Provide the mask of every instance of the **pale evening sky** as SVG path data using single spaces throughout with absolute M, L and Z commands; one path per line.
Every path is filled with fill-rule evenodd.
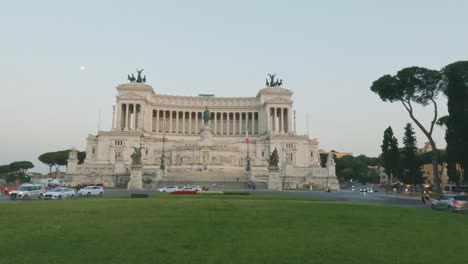
M 255 96 L 264 85 L 267 73 L 275 73 L 284 80 L 284 87 L 293 90 L 294 108 L 297 112 L 297 131 L 306 135 L 306 116 L 308 112 L 310 137 L 319 139 L 321 149 L 343 151 L 372 156 L 379 155 L 384 130 L 391 124 L 401 145 L 403 128 L 410 119 L 401 104 L 384 103 L 369 88 L 373 81 L 385 74 L 395 74 L 401 67 L 416 66 L 438 69 L 452 62 L 468 59 L 468 2 L 460 0 L 434 1 L 292 1 L 53 1 L 2 1 L 0 12 L 0 94 L 0 165 L 19 160 L 31 160 L 36 166 L 32 171 L 48 171 L 36 158 L 42 153 L 75 147 L 84 151 L 87 134 L 96 133 L 99 112 L 101 108 L 101 130 L 109 130 L 117 85 L 126 82 L 126 76 L 137 68 L 144 68 L 148 81 L 156 93 L 195 96 L 200 93 L 212 93 L 218 96 L 232 97 Z M 417 115 L 428 126 L 433 108 L 418 109 Z M 444 130 L 438 126 L 433 134 L 439 147 L 445 147 Z M 440 115 L 446 114 L 446 101 L 442 96 L 439 101 Z M 426 140 L 422 133 L 416 129 L 420 147 Z

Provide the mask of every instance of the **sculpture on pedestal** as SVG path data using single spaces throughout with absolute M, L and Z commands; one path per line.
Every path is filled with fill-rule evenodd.
M 269 168 L 277 169 L 278 168 L 279 158 L 278 153 L 276 147 L 270 157 L 269 162 Z
M 282 87 L 283 83 L 283 81 L 282 79 L 278 80 L 278 77 L 275 81 L 275 78 L 276 74 L 268 74 L 270 78 L 270 80 L 269 82 L 267 78 L 266 81 L 266 86 L 269 87 Z
M 132 165 L 141 165 L 141 155 L 142 157 L 141 151 L 142 147 L 136 148 L 138 147 L 131 147 L 134 149 L 134 153 L 131 155 L 132 161 Z
M 210 113 L 207 107 L 206 107 L 203 113 L 203 117 L 204 125 L 207 126 L 208 126 L 208 125 L 210 118 Z
M 145 83 L 146 81 L 146 76 L 145 74 L 142 78 L 141 73 L 142 73 L 144 69 L 140 70 L 137 69 L 137 75 L 136 79 L 134 75 L 132 72 L 132 76 L 128 75 L 128 80 L 132 83 Z

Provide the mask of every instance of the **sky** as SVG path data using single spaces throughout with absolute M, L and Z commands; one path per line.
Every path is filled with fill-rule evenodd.
M 101 130 L 110 130 L 117 85 L 127 82 L 126 75 L 142 68 L 155 93 L 190 96 L 207 93 L 225 97 L 254 97 L 265 84 L 266 73 L 275 73 L 284 80 L 284 87 L 293 91 L 294 109 L 296 113 L 298 134 L 307 134 L 319 140 L 321 149 L 379 156 L 384 130 L 391 125 L 401 146 L 405 124 L 411 121 L 402 104 L 382 102 L 370 89 L 371 83 L 386 74 L 394 74 L 404 67 L 417 66 L 438 70 L 450 63 L 468 59 L 468 2 L 460 0 L 434 1 L 430 0 L 356 1 L 242 1 L 114 1 L 5 1 L 1 0 L 0 19 L 0 153 L 0 165 L 20 160 L 30 160 L 36 165 L 32 171 L 47 172 L 48 168 L 36 159 L 40 154 L 74 147 L 85 150 L 87 134 L 96 134 L 99 125 Z M 428 127 L 434 109 L 418 107 L 415 114 Z M 438 147 L 445 147 L 444 128 L 435 127 L 434 137 Z M 446 99 L 441 95 L 438 100 L 439 116 L 447 114 Z M 421 148 L 428 139 L 415 127 L 418 143 Z

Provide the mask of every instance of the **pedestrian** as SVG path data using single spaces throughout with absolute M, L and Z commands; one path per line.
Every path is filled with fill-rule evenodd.
M 422 203 L 425 204 L 425 194 L 424 196 L 425 192 L 426 191 L 422 191 L 421 194 Z
M 430 202 L 430 198 L 428 192 L 425 192 L 425 195 L 426 203 L 429 203 Z

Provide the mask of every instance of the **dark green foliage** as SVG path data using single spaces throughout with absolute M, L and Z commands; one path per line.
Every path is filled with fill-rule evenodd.
M 382 155 L 383 165 L 387 174 L 397 178 L 399 173 L 399 155 L 398 142 L 394 135 L 391 127 L 389 126 L 384 132 L 383 142 L 381 146 L 382 151 Z
M 437 150 L 435 142 L 432 137 L 433 129 L 436 122 L 438 113 L 436 99 L 438 95 L 443 89 L 442 74 L 437 71 L 419 67 L 410 67 L 400 70 L 395 76 L 385 75 L 372 83 L 371 90 L 378 94 L 382 101 L 397 102 L 401 102 L 409 114 L 410 117 L 425 135 L 430 143 L 433 150 Z M 413 103 L 419 104 L 425 106 L 432 104 L 434 108 L 434 116 L 428 128 L 422 125 L 415 116 L 413 107 Z M 434 181 L 438 192 L 440 192 L 440 181 L 439 172 L 437 166 L 438 162 L 437 151 L 432 158 L 432 162 L 434 173 Z
M 11 167 L 9 166 L 11 165 L 1 165 L 0 168 L 0 174 L 3 174 L 8 173 L 13 171 Z
M 361 155 L 356 157 L 350 156 L 344 156 L 340 158 L 335 158 L 336 166 L 336 172 L 338 179 L 342 182 L 351 180 L 360 182 L 364 183 L 369 182 L 374 183 L 378 183 L 380 179 L 379 175 L 373 168 L 369 168 L 370 166 L 372 167 L 376 165 L 375 161 L 378 158 L 371 158 Z
M 38 158 L 41 162 L 49 166 L 50 174 L 52 174 L 52 167 L 55 166 L 57 170 L 60 166 L 67 166 L 67 161 L 69 154 L 70 150 L 62 150 L 60 151 L 52 152 L 48 152 L 40 155 Z M 78 152 L 77 157 L 80 165 L 81 164 L 82 164 L 86 156 L 86 152 Z
M 326 165 L 327 158 L 328 154 L 326 153 L 321 153 L 319 154 L 320 156 L 320 161 L 321 167 L 325 167 Z M 334 158 L 336 158 L 335 156 Z
M 22 182 L 28 182 L 30 181 L 30 177 L 26 175 L 26 171 L 29 169 L 33 168 L 35 166 L 29 161 L 18 161 L 8 164 L 12 171 L 8 174 L 10 174 L 8 178 L 7 176 L 7 181 L 12 182 L 18 180 Z
M 19 171 L 24 172 L 29 169 L 34 167 L 34 165 L 29 161 L 17 161 L 9 164 L 10 168 L 14 171 Z
M 78 164 L 82 164 L 84 161 L 86 157 L 86 152 L 84 151 L 80 152 L 78 152 L 77 156 L 78 160 Z
M 402 181 L 406 183 L 414 184 L 421 183 L 423 179 L 422 180 L 422 175 L 420 171 L 420 166 L 416 158 L 417 142 L 413 128 L 410 122 L 405 127 L 405 131 L 403 141 L 404 146 L 402 152 L 402 158 L 401 166 L 403 170 L 403 174 Z
M 457 178 L 455 166 L 456 163 L 460 164 L 464 169 L 468 164 L 468 61 L 459 61 L 446 66 L 442 71 L 446 79 L 447 84 L 444 92 L 448 99 L 448 108 L 449 116 L 442 122 L 446 127 L 446 134 L 445 138 L 447 143 L 448 161 L 448 173 L 450 178 Z M 464 171 L 464 178 L 468 180 L 468 173 L 466 169 Z

